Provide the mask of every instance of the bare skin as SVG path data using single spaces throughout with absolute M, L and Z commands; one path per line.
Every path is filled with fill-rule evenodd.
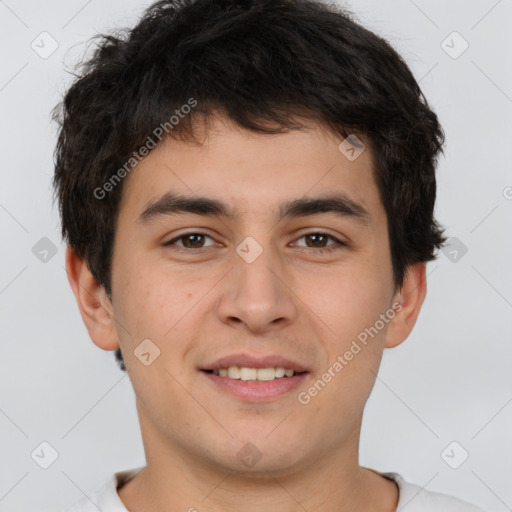
M 112 301 L 72 249 L 67 250 L 67 273 L 92 341 L 105 350 L 121 349 L 135 391 L 147 466 L 117 492 L 131 512 L 201 511 L 350 512 L 395 512 L 399 494 L 395 483 L 359 465 L 358 454 L 363 409 L 374 384 L 384 349 L 402 343 L 413 329 L 426 293 L 425 263 L 410 266 L 402 289 L 394 289 L 386 215 L 372 173 L 372 157 L 369 148 L 352 162 L 337 149 L 341 140 L 313 123 L 309 129 L 271 136 L 241 130 L 219 116 L 201 145 L 168 140 L 151 152 L 126 178 L 116 229 L 112 270 Z M 243 398 L 225 391 L 204 370 L 220 358 L 241 353 L 257 357 L 279 355 L 307 368 L 297 389 L 264 399 Z M 163 213 L 140 220 L 142 212 L 165 193 L 217 199 L 237 211 L 235 216 Z M 324 212 L 277 219 L 277 208 L 290 200 L 322 197 L 328 194 L 342 194 L 367 210 L 366 222 L 355 216 Z M 334 373 L 332 364 L 347 352 L 358 335 L 391 310 L 394 314 L 357 354 L 346 359 L 342 370 Z M 143 340 L 150 339 L 161 355 L 147 366 L 134 353 Z M 250 264 L 235 250 L 250 236 L 263 251 Z M 305 393 L 330 369 L 332 379 L 306 403 L 297 400 L 299 392 Z M 249 467 L 238 454 L 251 445 L 262 457 Z

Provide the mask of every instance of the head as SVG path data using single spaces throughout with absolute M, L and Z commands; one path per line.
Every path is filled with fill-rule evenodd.
M 128 369 L 136 393 L 143 432 L 230 468 L 238 463 L 235 447 L 251 441 L 268 455 L 266 469 L 277 469 L 296 460 L 309 461 L 357 431 L 363 408 L 375 380 L 383 349 L 399 345 L 411 332 L 425 296 L 425 266 L 445 240 L 433 213 L 436 193 L 435 168 L 443 143 L 443 132 L 407 65 L 386 41 L 356 23 L 348 13 L 317 1 L 186 0 L 156 2 L 131 31 L 102 37 L 56 112 L 60 124 L 54 182 L 62 219 L 62 233 L 68 245 L 67 264 L 69 278 L 91 337 L 100 348 L 115 350 L 122 369 Z M 289 357 L 305 371 L 295 392 L 259 402 L 240 400 L 211 384 L 211 372 L 221 359 L 234 354 Z M 293 425 L 265 437 L 287 410 L 295 410 Z M 152 340 L 144 349 L 159 356 L 149 366 L 142 363 L 136 352 L 144 339 Z M 216 404 L 229 433 L 196 402 Z M 311 436 L 306 443 L 302 438 L 306 425 Z

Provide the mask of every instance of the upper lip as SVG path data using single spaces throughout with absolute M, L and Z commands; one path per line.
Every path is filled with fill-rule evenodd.
M 206 365 L 202 370 L 217 370 L 234 366 L 260 369 L 265 368 L 273 368 L 280 367 L 293 370 L 297 373 L 305 372 L 308 371 L 306 367 L 297 362 L 278 355 L 269 355 L 261 357 L 254 356 L 242 353 L 240 354 L 233 354 L 220 358 L 211 364 Z

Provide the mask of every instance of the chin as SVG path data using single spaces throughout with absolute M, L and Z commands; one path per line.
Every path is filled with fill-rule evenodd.
M 210 449 L 201 451 L 203 456 L 209 451 L 209 458 L 213 466 L 244 476 L 268 478 L 268 473 L 277 473 L 283 475 L 294 473 L 308 460 L 306 448 L 301 440 L 306 436 L 291 436 L 285 432 L 284 435 L 271 434 L 266 438 L 267 434 L 254 436 L 244 431 L 244 435 L 240 435 L 228 442 L 222 447 L 214 452 Z

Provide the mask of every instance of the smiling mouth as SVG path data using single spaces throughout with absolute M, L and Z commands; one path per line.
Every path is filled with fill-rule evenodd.
M 282 367 L 255 368 L 232 366 L 225 368 L 221 368 L 213 370 L 202 370 L 207 373 L 228 379 L 245 381 L 250 382 L 266 382 L 280 379 L 284 379 L 304 374 L 308 372 L 299 372 Z

